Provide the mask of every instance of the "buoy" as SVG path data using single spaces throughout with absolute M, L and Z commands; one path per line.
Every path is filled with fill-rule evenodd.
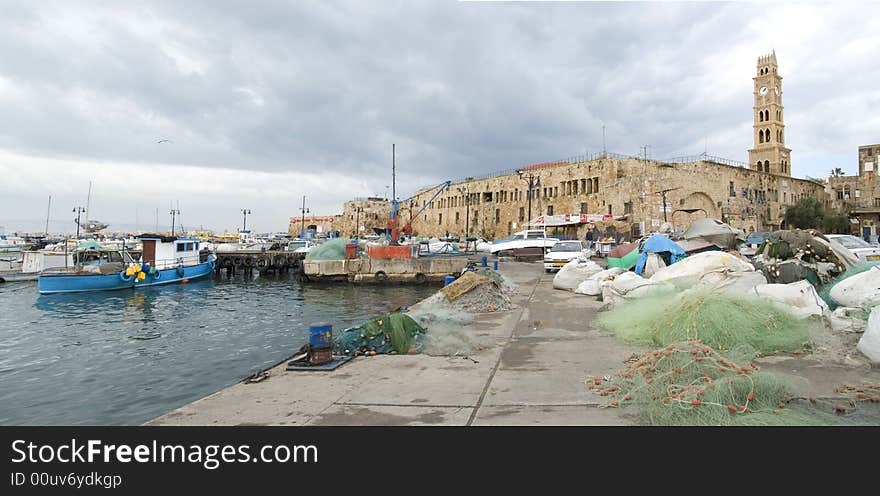
M 187 284 L 189 283 L 189 279 L 183 279 L 181 282 L 181 284 Z

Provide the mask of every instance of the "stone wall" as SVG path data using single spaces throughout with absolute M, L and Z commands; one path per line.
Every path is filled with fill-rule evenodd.
M 335 225 L 338 221 L 339 216 L 307 216 L 303 217 L 290 217 L 289 224 L 288 235 L 294 237 L 299 236 L 301 229 L 316 229 L 320 226 L 320 232 L 325 234 L 337 229 Z
M 342 237 L 352 237 L 357 233 L 356 222 L 360 224 L 361 229 L 360 232 L 361 236 L 368 234 L 373 233 L 375 229 L 385 230 L 390 217 L 391 202 L 384 199 L 383 198 L 360 198 L 345 202 L 341 216 L 337 227 Z M 359 214 L 357 209 L 361 209 Z
M 706 216 L 721 219 L 749 231 L 778 228 L 783 220 L 785 206 L 795 204 L 800 197 L 809 196 L 825 201 L 824 184 L 705 161 L 673 164 L 633 158 L 601 158 L 575 163 L 546 164 L 524 169 L 540 184 L 531 200 L 531 219 L 543 214 L 610 214 L 615 220 L 596 224 L 600 231 L 611 225 L 619 232 L 632 236 L 640 233 L 640 223 L 644 222 L 646 231 L 656 230 L 664 221 L 661 190 L 666 190 L 666 221 L 682 231 L 692 220 Z M 467 212 L 469 233 L 489 239 L 506 236 L 524 228 L 529 219 L 528 182 L 521 175 L 508 174 L 500 176 L 454 183 L 435 200 L 413 224 L 414 234 L 421 236 L 440 236 L 450 231 L 464 236 Z M 549 230 L 582 238 L 590 225 L 580 225 Z M 413 210 L 418 210 L 437 191 L 432 188 L 416 192 Z M 409 205 L 401 204 L 402 219 L 409 219 Z

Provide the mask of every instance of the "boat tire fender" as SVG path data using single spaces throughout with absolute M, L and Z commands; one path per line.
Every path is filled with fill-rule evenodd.
M 243 261 L 241 257 L 237 257 L 233 259 L 233 262 L 235 266 L 239 266 L 242 265 Z
M 384 283 L 388 281 L 388 275 L 383 271 L 379 271 L 375 273 L 375 279 L 377 282 Z
M 134 279 L 135 275 L 127 276 L 126 277 L 125 270 L 122 270 L 119 274 L 119 278 L 124 282 L 130 282 Z
M 425 284 L 423 283 L 427 282 L 427 278 L 425 274 L 420 272 L 415 274 L 415 279 L 416 283 L 421 284 Z
M 161 278 L 161 272 L 158 270 L 156 270 L 152 275 L 155 281 Z
M 253 258 L 249 257 L 248 257 L 244 259 L 244 265 L 248 267 L 249 267 L 253 266 L 254 262 Z
M 184 269 L 181 267 L 177 267 L 176 271 L 178 276 L 181 277 L 183 277 L 185 272 L 184 273 Z

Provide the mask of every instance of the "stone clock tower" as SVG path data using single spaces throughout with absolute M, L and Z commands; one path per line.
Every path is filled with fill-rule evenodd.
M 774 51 L 771 55 L 759 57 L 757 63 L 757 75 L 753 78 L 754 84 L 754 124 L 753 128 L 754 146 L 749 152 L 749 167 L 760 172 L 791 176 L 790 157 L 791 150 L 785 147 L 784 117 L 782 102 L 782 78 L 778 73 L 777 59 Z

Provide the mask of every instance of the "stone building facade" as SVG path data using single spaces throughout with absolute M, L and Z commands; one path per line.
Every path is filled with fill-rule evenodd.
M 299 236 L 302 229 L 311 229 L 317 234 L 325 234 L 337 229 L 336 225 L 340 216 L 307 216 L 303 217 L 290 217 L 289 222 L 288 235 L 292 237 Z
M 880 164 L 880 144 L 858 146 L 859 175 L 855 176 L 830 177 L 827 190 L 832 208 L 851 213 L 853 234 L 875 241 L 880 234 L 880 183 L 877 179 L 877 169 Z
M 471 234 L 489 239 L 503 237 L 526 228 L 529 221 L 528 180 L 541 184 L 532 191 L 532 220 L 541 215 L 570 215 L 572 224 L 552 228 L 551 232 L 581 237 L 594 225 L 601 231 L 609 228 L 630 238 L 655 230 L 665 221 L 683 231 L 695 218 L 708 217 L 717 218 L 748 231 L 777 229 L 783 225 L 785 208 L 807 195 L 825 201 L 824 185 L 814 181 L 792 178 L 787 175 L 763 172 L 741 165 L 729 165 L 711 158 L 689 161 L 660 161 L 608 155 L 595 158 L 585 158 L 526 167 L 521 172 L 454 183 L 435 200 L 413 224 L 415 234 L 423 236 L 440 236 L 449 231 L 464 235 L 466 221 Z M 420 209 L 437 190 L 433 188 L 417 191 L 414 209 Z M 573 221 L 582 214 L 592 214 L 591 218 L 602 216 L 603 220 L 592 222 Z M 409 218 L 409 205 L 401 205 L 402 218 Z
M 344 203 L 342 212 L 337 229 L 342 237 L 354 237 L 358 232 L 361 237 L 367 234 L 384 231 L 390 218 L 391 202 L 385 199 L 377 197 L 357 198 Z

